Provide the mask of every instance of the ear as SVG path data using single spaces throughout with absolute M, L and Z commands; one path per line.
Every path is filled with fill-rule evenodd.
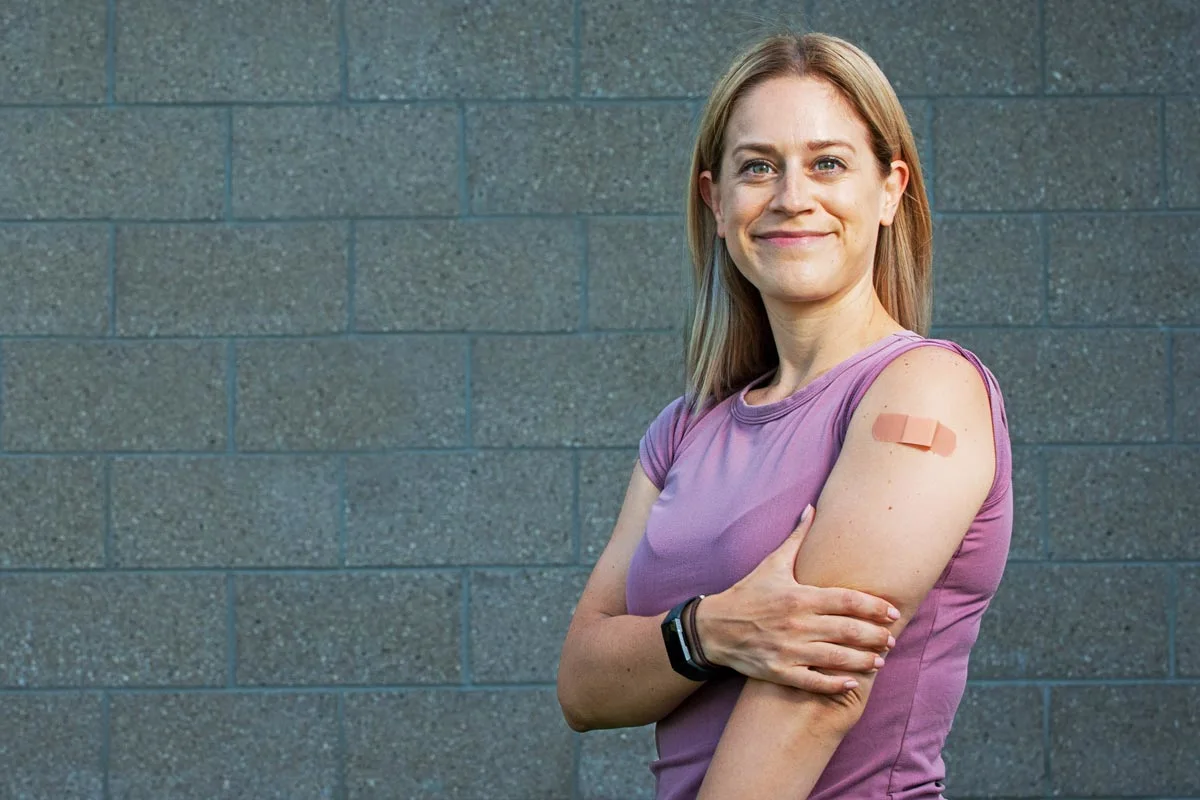
M 725 228 L 723 216 L 721 210 L 719 192 L 717 185 L 713 178 L 711 170 L 704 170 L 699 175 L 699 188 L 702 199 L 712 212 L 717 224 L 717 237 L 725 238 Z
M 909 180 L 909 168 L 905 162 L 897 160 L 891 163 L 891 170 L 884 182 L 884 193 L 880 224 L 884 226 L 889 226 L 893 223 L 898 207 L 903 196 Z

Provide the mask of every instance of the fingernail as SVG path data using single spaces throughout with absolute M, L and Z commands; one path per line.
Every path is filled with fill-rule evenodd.
M 851 690 L 857 688 L 860 684 L 854 680 L 849 680 L 844 683 L 844 689 Z
M 803 510 L 800 518 L 800 522 L 806 522 L 811 515 L 813 511 L 813 507 L 811 504 L 807 504 Z
M 888 617 L 893 620 L 899 619 L 901 615 L 899 610 L 891 606 L 888 611 Z
M 875 669 L 880 669 L 886 664 L 883 658 L 876 655 L 874 663 Z
M 887 645 L 888 649 L 894 648 L 896 644 L 895 637 L 889 636 Z

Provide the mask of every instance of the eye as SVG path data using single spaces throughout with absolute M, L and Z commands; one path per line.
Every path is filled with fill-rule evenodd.
M 815 171 L 821 173 L 830 173 L 835 172 L 845 167 L 844 163 L 838 159 L 830 156 L 819 157 L 814 164 Z
M 741 169 L 741 173 L 756 176 L 767 176 L 774 170 L 769 162 L 762 160 L 753 160 L 746 163 Z

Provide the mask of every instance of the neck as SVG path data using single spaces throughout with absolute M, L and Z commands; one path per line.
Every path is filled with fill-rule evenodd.
M 772 380 L 758 391 L 757 402 L 773 402 L 789 396 L 841 362 L 882 338 L 904 329 L 888 313 L 881 303 L 869 281 L 828 304 L 817 306 L 787 305 L 765 301 L 767 312 L 780 361 L 779 366 Z

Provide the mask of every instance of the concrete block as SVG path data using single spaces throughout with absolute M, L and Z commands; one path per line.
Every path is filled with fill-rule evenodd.
M 333 459 L 298 457 L 276 458 L 117 458 L 112 465 L 113 562 L 119 567 L 205 567 L 334 566 L 338 565 L 338 478 Z
M 386 338 L 352 340 L 260 341 L 239 344 L 237 351 L 237 447 L 248 450 L 338 450 L 408 446 L 449 446 L 463 444 L 465 424 L 465 359 L 463 342 L 447 338 Z
M 53 798 L 57 800 L 102 800 L 104 795 L 102 753 L 102 698 L 97 694 L 80 694 L 36 695 L 12 694 L 0 696 L 0 717 L 6 722 L 0 733 L 0 796 L 14 800 L 33 800 L 37 798 Z
M 1003 100 L 942 100 L 935 105 L 933 130 L 936 167 L 936 196 L 939 210 L 1113 210 L 1158 208 L 1161 204 L 1160 171 L 1139 158 L 1112 160 L 1111 152 L 1145 152 L 1146 144 L 1157 141 L 1159 125 L 1158 102 L 1148 98 L 1085 99 L 1080 98 L 1030 99 Z M 1097 179 L 1096 164 L 1105 164 L 1103 180 Z
M 112 699 L 111 722 L 110 788 L 113 796 L 134 800 L 155 800 L 168 797 L 180 800 L 207 800 L 220 797 L 271 798 L 278 800 L 321 800 L 337 796 L 337 698 L 322 694 L 200 694 L 121 694 Z
M 1176 639 L 1177 674 L 1182 677 L 1196 678 L 1200 676 L 1200 568 L 1193 567 L 1180 569 L 1178 581 L 1179 585 L 1179 594 L 1176 613 Z
M 45 0 L 32 4 L 11 5 L 6 11 L 0 29 L 0 87 L 0 103 L 99 103 L 105 100 L 106 30 L 107 22 L 106 7 L 99 3 L 83 9 L 75 0 Z
M 1200 205 L 1200 143 L 1195 133 L 1200 127 L 1200 101 L 1188 98 L 1171 98 L 1166 100 L 1165 124 L 1166 128 L 1166 168 L 1168 204 L 1175 208 L 1195 208 Z
M 209 342 L 105 342 L 63 343 L 51 341 L 9 341 L 3 345 L 4 421 L 1 440 L 5 449 L 22 451 L 71 450 L 127 451 L 132 450 L 223 450 L 226 445 L 227 414 L 224 346 Z
M 314 224 L 223 227 L 158 225 L 121 227 L 118 231 L 116 278 L 118 335 L 148 336 L 161 335 L 198 336 L 329 333 L 346 330 L 347 276 L 347 228 L 342 224 L 318 223 Z
M 1036 687 L 968 686 L 957 712 L 943 755 L 946 765 L 946 790 L 951 797 L 1042 797 L 1045 777 L 1045 755 L 1042 732 L 1043 722 L 1043 702 L 1041 689 Z
M 949 329 L 938 332 L 976 352 L 997 376 L 1006 400 L 1011 434 L 1014 442 L 1153 442 L 1167 439 L 1167 402 L 1165 336 L 1154 330 L 1055 330 Z
M 70 218 L 75 219 L 216 219 L 222 214 L 225 180 L 225 128 L 222 110 L 211 108 L 140 108 L 46 108 L 6 109 L 0 131 L 0 152 L 5 153 L 6 168 L 0 174 L 0 219 Z
M 941 217 L 934 224 L 934 317 L 937 325 L 1033 325 L 1041 322 L 1045 306 L 1042 255 L 1042 239 L 1036 219 L 1028 216 Z
M 337 4 L 330 2 L 289 3 L 284 13 L 273 5 L 249 2 L 233 3 L 182 3 L 171 0 L 122 0 L 117 19 L 116 78 L 114 94 L 118 102 L 165 102 L 328 101 L 336 99 L 340 90 L 340 77 Z
M 346 696 L 347 787 L 349 800 L 390 800 L 401 797 L 416 800 L 559 800 L 572 796 L 574 738 L 563 721 L 552 689 L 497 691 L 417 691 L 384 694 L 356 693 Z
M 237 682 L 242 685 L 453 683 L 460 679 L 461 581 L 457 574 L 404 572 L 300 575 L 239 575 L 236 586 L 237 651 Z
M 1053 450 L 1046 454 L 1048 469 L 1049 543 L 1052 558 L 1064 559 L 1141 560 L 1200 559 L 1200 547 L 1195 522 L 1200 513 L 1200 499 L 1194 491 L 1196 475 L 1200 474 L 1200 450 L 1180 448 L 1099 448 Z
M 570 455 L 544 451 L 485 451 L 476 453 L 417 453 L 378 457 L 351 457 L 347 463 L 346 493 L 347 560 L 352 566 L 568 563 L 572 559 L 572 517 L 573 487 Z
M 592 329 L 684 328 L 692 269 L 687 247 L 685 223 L 678 218 L 631 219 L 626 218 L 594 218 L 588 221 L 588 323 Z
M 224 683 L 226 670 L 226 608 L 224 579 L 217 575 L 157 575 L 112 573 L 101 575 L 80 574 L 49 576 L 30 574 L 8 575 L 0 583 L 0 645 L 0 688 L 33 688 L 133 686 L 212 686 Z
M 1200 252 L 1200 214 L 1175 216 L 1083 217 L 1076 216 L 1052 218 L 1049 224 L 1049 307 L 1051 324 L 1191 324 L 1198 318 L 1193 298 L 1200 293 L 1200 275 L 1196 254 Z
M 983 620 L 980 637 L 972 652 L 971 673 L 972 678 L 1053 679 L 1101 679 L 1166 678 L 1168 673 L 1167 576 L 1165 568 L 1138 566 L 1055 566 L 1039 564 L 1009 564 L 999 591 Z
M 695 1 L 647 0 L 635 3 L 607 2 L 582 2 L 581 87 L 584 95 L 593 97 L 706 96 L 737 52 L 766 33 L 772 23 L 798 22 L 799 5 L 778 0 L 767 0 L 748 6 L 735 0 Z
M 1009 555 L 1010 559 L 1033 560 L 1044 558 L 1042 543 L 1044 518 L 1042 503 L 1041 467 L 1045 454 L 1034 448 L 1019 447 L 1013 450 L 1013 468 L 1012 475 L 1014 503 L 1014 524 Z
M 551 105 L 533 104 L 472 106 L 466 113 L 468 178 L 472 212 L 480 214 L 619 212 L 623 213 L 680 212 L 692 126 L 690 105 L 682 102 L 626 105 Z
M 0 284 L 6 288 L 0 295 L 0 333 L 14 335 L 56 335 L 101 336 L 108 332 L 108 258 L 109 234 L 105 227 L 99 225 L 52 224 L 48 225 L 0 227 Z
M 367 99 L 402 99 L 467 97 L 488 99 L 569 96 L 574 89 L 573 6 L 563 0 L 528 0 L 481 4 L 458 0 L 436 3 L 378 0 L 354 0 L 346 5 L 350 92 L 353 97 Z
M 1069 792 L 1087 796 L 1185 797 L 1200 794 L 1200 772 L 1196 768 L 1196 749 L 1190 745 L 1200 739 L 1200 686 L 1188 685 L 1082 686 L 1054 687 L 1051 698 L 1051 742 L 1052 788 L 1056 797 Z
M 560 653 L 574 610 L 588 577 L 586 571 L 559 568 L 515 571 L 472 571 L 470 578 L 470 605 L 472 680 L 483 683 L 511 683 L 552 682 L 556 680 Z
M 633 728 L 592 731 L 581 737 L 580 774 L 581 797 L 585 800 L 655 800 L 655 781 L 648 764 L 656 758 L 656 751 L 653 726 Z
M 0 568 L 53 568 L 66 569 L 104 566 L 105 500 L 102 465 L 96 458 L 62 458 L 0 459 L 0 543 Z
M 626 489 L 631 479 L 638 456 L 637 449 L 623 450 L 582 451 L 579 455 L 580 462 L 579 485 L 579 515 L 581 526 L 581 562 L 589 564 L 594 563 L 607 545 L 610 538 L 622 505 Z
M 350 216 L 441 215 L 458 213 L 460 205 L 458 186 L 458 114 L 451 106 L 394 106 L 348 107 L 238 107 L 233 114 L 232 202 L 236 217 L 264 218 Z
M 638 334 L 634 335 L 504 337 L 477 340 L 473 349 L 472 377 L 474 442 L 486 446 L 634 446 L 658 412 L 682 392 L 682 353 L 677 334 Z
M 1200 335 L 1193 333 L 1173 332 L 1173 362 L 1170 367 L 1173 371 L 1174 396 L 1173 400 L 1175 437 L 1179 440 L 1193 442 L 1200 441 Z
M 581 243 L 573 220 L 511 220 L 495 221 L 364 222 L 357 226 L 355 323 L 358 330 L 501 330 L 560 331 L 576 329 L 580 318 Z
M 849 39 L 870 55 L 880 66 L 899 94 L 1035 94 L 1041 89 L 1036 0 L 1024 0 L 1002 4 L 965 4 L 951 0 L 856 0 L 849 2 L 814 0 L 808 22 L 812 29 Z
M 1145 0 L 1135 3 L 1097 3 L 1086 0 L 1048 0 L 1045 4 L 1045 43 L 1047 91 L 1054 93 L 1192 93 L 1200 91 L 1200 53 L 1196 45 L 1200 38 L 1200 8 L 1193 2 L 1175 2 L 1171 0 Z

